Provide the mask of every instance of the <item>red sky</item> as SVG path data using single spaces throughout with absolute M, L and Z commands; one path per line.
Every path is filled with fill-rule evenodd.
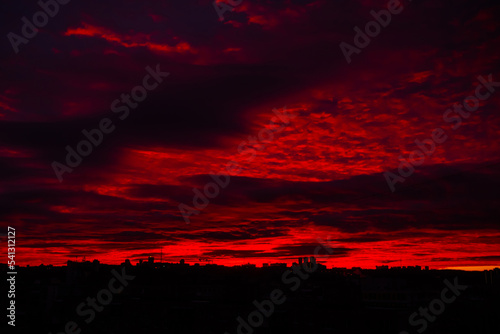
M 433 268 L 498 266 L 500 262 L 499 187 L 500 92 L 493 93 L 456 131 L 442 119 L 446 110 L 475 92 L 479 75 L 499 80 L 500 6 L 492 1 L 413 1 L 398 15 L 348 65 L 338 45 L 344 41 L 353 45 L 354 28 L 371 20 L 370 11 L 386 9 L 386 1 L 244 1 L 220 22 L 211 1 L 112 1 L 97 4 L 69 3 L 16 54 L 6 37 L 2 43 L 0 87 L 0 228 L 16 227 L 18 265 L 61 264 L 76 257 L 110 263 L 157 257 L 163 248 L 163 260 L 193 263 L 204 257 L 221 264 L 292 262 L 299 256 L 311 256 L 321 237 L 334 252 L 322 262 L 341 267 L 388 265 L 427 265 Z M 96 127 L 104 116 L 112 119 L 117 128 L 60 183 L 51 166 L 52 161 L 64 162 L 66 144 L 74 147 L 84 138 L 80 131 Z M 416 148 L 415 139 L 424 140 L 439 126 L 450 137 L 392 193 L 382 173 L 397 170 L 400 156 L 406 157 Z M 242 169 L 209 205 L 186 225 L 177 207 L 180 203 L 192 206 L 193 188 L 202 189 L 211 179 L 209 174 L 220 171 L 230 161 L 236 161 Z M 142 82 L 147 65 L 171 73 L 124 121 L 110 110 L 110 103 Z M 241 142 L 259 133 L 275 115 L 272 110 L 285 108 L 296 117 L 250 161 L 237 151 Z M 40 8 L 22 1 L 1 10 L 7 18 L 0 23 L 4 35 L 10 32 L 20 33 L 23 15 L 29 17 Z

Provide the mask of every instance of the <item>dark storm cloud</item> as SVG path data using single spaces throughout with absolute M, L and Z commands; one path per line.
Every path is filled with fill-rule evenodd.
M 264 252 L 257 250 L 243 250 L 221 249 L 216 249 L 218 250 L 204 252 L 202 256 L 214 257 L 218 257 L 223 256 L 243 258 L 248 257 L 256 258 L 257 257 L 264 257 L 275 256 L 279 255 L 278 253 L 268 252 Z
M 254 228 L 244 229 L 237 231 L 226 232 L 220 231 L 209 231 L 200 233 L 180 234 L 176 234 L 175 236 L 182 239 L 192 240 L 213 241 L 226 241 L 247 240 L 251 240 L 263 238 L 270 238 L 275 237 L 286 236 L 287 234 L 285 229 L 279 229 L 262 226 L 261 225 L 260 229 Z
M 410 235 L 402 234 L 407 228 L 420 229 L 432 228 L 446 231 L 461 230 L 498 229 L 498 210 L 490 204 L 495 201 L 494 193 L 500 182 L 500 175 L 495 167 L 480 166 L 455 167 L 451 170 L 446 166 L 423 169 L 426 176 L 422 181 L 439 179 L 433 182 L 413 185 L 413 189 L 401 190 L 396 197 L 392 194 L 381 195 L 377 193 L 368 195 L 357 179 L 328 182 L 290 182 L 232 177 L 231 185 L 221 193 L 221 200 L 215 199 L 215 203 L 234 206 L 243 201 L 250 204 L 277 203 L 283 198 L 305 200 L 314 204 L 297 212 L 292 204 L 287 211 L 275 211 L 274 217 L 294 217 L 304 221 L 311 221 L 318 226 L 334 227 L 345 233 L 357 233 L 369 231 L 399 231 L 402 240 Z M 147 200 L 157 198 L 178 202 L 191 199 L 192 188 L 177 186 L 151 185 L 132 185 L 128 193 L 139 201 L 112 196 L 107 196 L 85 191 L 40 187 L 37 191 L 32 188 L 14 190 L 2 195 L 3 199 L 1 203 L 4 218 L 13 217 L 21 213 L 25 216 L 38 217 L 42 220 L 37 225 L 49 220 L 56 223 L 84 220 L 98 221 L 106 216 L 111 208 L 127 208 L 119 214 L 115 214 L 111 221 L 142 218 L 152 222 L 181 220 L 177 212 L 171 216 L 163 214 L 155 215 L 153 211 L 173 207 L 167 203 Z M 287 235 L 285 228 L 297 226 L 297 219 L 273 222 L 279 229 L 266 227 L 261 223 L 251 224 L 239 231 L 215 231 L 178 235 L 179 239 L 214 240 L 246 240 Z M 392 239 L 382 234 L 368 234 L 343 240 L 347 242 L 371 242 Z M 379 174 L 362 177 L 362 184 L 368 189 L 374 189 L 369 181 L 380 182 L 381 178 Z M 81 208 L 75 211 L 60 211 L 54 208 L 54 203 L 63 208 Z M 461 212 L 456 211 L 457 202 L 461 204 Z M 197 178 L 201 186 L 206 178 Z M 396 208 L 386 208 L 394 203 Z M 419 180 L 418 174 L 413 180 Z M 412 232 L 413 237 L 420 236 Z M 446 175 L 450 171 L 455 174 Z M 339 205 L 344 209 L 338 210 Z
M 140 239 L 146 242 L 156 241 L 165 239 L 164 235 L 156 233 L 139 231 L 122 231 L 116 234 L 108 235 L 101 235 L 100 237 L 107 241 L 118 242 L 129 242 L 134 241 Z
M 220 249 L 213 251 L 205 252 L 203 256 L 212 256 L 216 257 L 218 256 L 245 257 L 250 257 L 254 258 L 263 257 L 290 257 L 311 256 L 315 254 L 315 249 L 320 245 L 316 243 L 305 243 L 307 244 L 284 246 L 276 247 L 270 252 L 264 252 L 256 250 L 242 250 Z M 352 249 L 350 249 L 339 247 L 332 247 L 326 246 L 319 251 L 318 256 L 328 256 L 324 254 L 327 254 L 332 257 L 342 257 L 347 256 Z
M 52 252 L 82 254 L 73 243 L 87 248 L 85 241 L 102 239 L 102 250 L 124 249 L 139 250 L 163 242 L 228 242 L 285 237 L 297 227 L 311 226 L 320 230 L 334 230 L 348 235 L 336 241 L 356 244 L 442 236 L 441 232 L 484 230 L 498 230 L 498 166 L 447 164 L 446 156 L 435 164 L 424 165 L 392 195 L 376 166 L 362 175 L 335 179 L 330 171 L 293 169 L 292 175 L 315 181 L 285 181 L 277 177 L 231 177 L 231 182 L 202 214 L 196 228 L 184 226 L 176 205 L 192 201 L 192 187 L 202 188 L 211 178 L 193 171 L 165 180 L 154 173 L 160 168 L 176 170 L 167 164 L 156 169 L 146 163 L 137 172 L 126 159 L 130 149 L 178 150 L 187 155 L 213 149 L 234 149 L 233 142 L 253 132 L 255 109 L 268 109 L 269 105 L 318 102 L 299 116 L 314 119 L 319 113 L 334 117 L 345 111 L 345 93 L 351 86 L 358 95 L 378 96 L 377 108 L 350 99 L 350 111 L 359 108 L 371 118 L 354 129 L 326 123 L 304 132 L 307 137 L 292 144 L 297 147 L 309 143 L 316 130 L 337 132 L 354 153 L 339 151 L 335 161 L 349 169 L 365 158 L 357 149 L 372 145 L 363 127 L 390 133 L 401 129 L 390 121 L 401 119 L 418 133 L 429 130 L 423 119 L 437 119 L 459 91 L 470 91 L 476 75 L 500 70 L 495 19 L 500 12 L 496 1 L 448 1 L 415 0 L 398 16 L 348 66 L 338 46 L 341 41 L 352 43 L 355 26 L 363 27 L 371 18 L 370 11 L 384 9 L 385 3 L 370 1 L 283 0 L 263 1 L 246 0 L 239 10 L 227 14 L 227 22 L 219 22 L 211 1 L 71 1 L 15 55 L 6 36 L 8 32 L 20 33 L 22 16 L 30 18 L 39 8 L 36 2 L 11 0 L 0 3 L 0 172 L 0 219 L 4 222 L 20 222 L 31 239 L 25 245 L 34 248 L 52 247 Z M 105 136 L 102 144 L 60 185 L 50 165 L 54 160 L 65 161 L 65 145 L 75 146 L 83 138 L 81 130 L 95 128 L 103 116 L 112 118 L 117 131 Z M 142 82 L 146 66 L 158 65 L 172 74 L 121 122 L 110 109 L 110 103 Z M 205 256 L 262 257 L 309 255 L 316 245 L 299 243 L 276 247 L 270 252 L 224 247 L 206 252 Z M 477 151 L 491 145 L 496 133 L 470 127 L 457 134 L 456 145 L 469 145 L 459 137 L 481 141 L 472 148 Z M 480 112 L 477 123 L 495 125 L 497 107 L 494 98 Z M 381 135 L 376 148 L 394 154 L 414 142 L 395 144 Z M 275 153 L 276 167 L 302 158 L 294 149 L 290 155 Z M 409 101 L 416 96 L 427 103 L 431 99 L 435 105 L 420 104 L 392 105 L 387 101 Z M 338 84 L 329 100 L 317 91 L 329 84 Z M 331 248 L 343 257 L 356 252 L 356 248 Z M 494 245 L 498 238 L 494 236 L 478 236 L 484 244 Z M 46 247 L 41 237 L 65 239 Z M 413 82 L 402 81 L 403 74 L 416 76 Z M 493 260 L 497 258 L 476 256 L 467 260 Z M 437 234 L 425 235 L 425 229 L 440 230 Z M 383 115 L 397 115 L 389 121 Z M 315 97 L 304 98 L 304 91 Z M 454 161 L 465 161 L 462 155 Z M 431 69 L 431 75 L 421 75 Z
M 15 88 L 18 113 L 7 113 L 10 119 L 22 121 L 16 124 L 0 121 L 0 140 L 11 146 L 31 148 L 38 151 L 43 163 L 64 159 L 64 145 L 75 145 L 81 138 L 81 129 L 95 126 L 101 117 L 112 115 L 108 105 L 122 93 L 132 88 L 142 79 L 144 66 L 159 63 L 172 74 L 118 129 L 85 165 L 110 166 L 123 145 L 160 145 L 184 147 L 207 147 L 220 145 L 220 136 L 245 131 L 244 113 L 248 109 L 272 97 L 292 94 L 319 78 L 321 73 L 332 75 L 331 69 L 346 67 L 338 48 L 338 40 L 351 40 L 353 34 L 352 27 L 360 25 L 367 19 L 373 4 L 342 1 L 297 1 L 249 2 L 248 12 L 241 13 L 243 26 L 235 30 L 219 22 L 210 1 L 158 2 L 109 1 L 105 3 L 73 1 L 61 8 L 59 14 L 16 56 L 6 54 L 4 59 L 5 71 L 0 83 Z M 413 3 L 400 17 L 394 17 L 391 25 L 360 57 L 374 50 L 386 48 L 394 41 L 425 45 L 437 45 L 450 39 L 436 33 L 451 35 L 456 28 L 451 21 L 460 18 L 459 25 L 471 19 L 479 9 L 488 6 L 492 2 L 439 2 L 422 1 Z M 106 28 L 118 34 L 126 35 L 131 31 L 148 35 L 152 42 L 175 45 L 175 37 L 187 42 L 195 48 L 208 47 L 221 50 L 235 42 L 244 41 L 244 52 L 249 54 L 249 64 L 215 65 L 202 66 L 186 63 L 172 56 L 162 57 L 143 48 L 126 48 L 96 36 L 90 37 L 64 36 L 64 32 L 71 28 L 80 27 L 83 22 Z M 271 15 L 287 8 L 307 8 L 308 15 L 300 25 L 284 19 L 279 23 L 291 29 L 286 33 L 279 30 L 264 30 L 261 26 L 247 23 L 256 10 L 251 3 L 265 6 Z M 40 8 L 30 2 L 3 3 L 6 19 L 1 26 L 3 32 L 20 30 L 21 16 L 28 16 Z M 71 116 L 62 116 L 67 106 L 60 97 L 79 103 L 94 101 L 87 108 Z M 303 36 L 316 36 L 320 32 L 324 35 L 323 39 L 311 38 L 307 45 L 298 43 L 296 34 Z M 110 88 L 103 90 L 88 88 L 104 81 Z M 116 49 L 118 54 L 104 54 L 106 48 Z M 33 123 L 25 120 L 48 120 L 52 123 Z M 5 49 L 9 50 L 8 40 L 4 38 Z M 398 91 L 404 96 L 412 92 Z M 160 17 L 156 23 L 151 15 Z M 76 50 L 82 55 L 71 54 Z M 61 50 L 55 54 L 52 49 Z
M 490 256 L 485 256 L 473 257 L 453 258 L 439 257 L 432 259 L 437 262 L 442 261 L 457 261 L 457 262 L 466 260 L 475 261 L 491 261 L 500 262 L 500 255 L 494 255 Z
M 290 256 L 313 255 L 318 246 L 322 246 L 318 250 L 318 254 L 321 256 L 339 257 L 348 256 L 350 252 L 356 250 L 342 247 L 334 247 L 327 245 L 321 245 L 318 243 L 305 243 L 303 244 L 286 246 L 282 246 L 274 248 L 278 253 L 283 254 L 282 256 Z

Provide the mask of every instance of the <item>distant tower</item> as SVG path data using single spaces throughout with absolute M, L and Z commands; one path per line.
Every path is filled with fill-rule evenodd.
M 316 260 L 314 256 L 311 256 L 310 259 L 311 266 L 316 265 Z
M 181 265 L 184 265 L 185 264 L 185 260 L 183 259 L 181 259 L 180 262 Z
M 306 268 L 310 268 L 309 267 L 308 257 L 304 257 L 303 260 L 304 260 L 304 264 Z
M 303 261 L 303 260 L 300 256 L 299 261 L 299 265 L 302 265 Z
M 148 259 L 148 263 L 150 264 L 154 264 L 154 257 L 153 256 L 149 256 Z

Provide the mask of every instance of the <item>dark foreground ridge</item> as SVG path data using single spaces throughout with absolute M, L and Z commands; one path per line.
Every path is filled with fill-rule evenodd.
M 119 266 L 101 264 L 97 261 L 76 262 L 68 261 L 68 265 L 63 267 L 43 266 L 18 268 L 16 287 L 16 332 L 21 333 L 66 333 L 70 334 L 91 333 L 181 333 L 186 334 L 231 333 L 402 333 L 500 333 L 500 297 L 500 269 L 486 271 L 422 270 L 418 267 L 389 268 L 382 266 L 375 270 L 335 268 L 329 269 L 319 264 L 312 269 L 312 262 L 301 262 L 291 267 L 279 264 L 258 268 L 252 265 L 229 267 L 209 264 L 204 266 L 181 263 L 143 263 L 134 267 L 128 261 Z

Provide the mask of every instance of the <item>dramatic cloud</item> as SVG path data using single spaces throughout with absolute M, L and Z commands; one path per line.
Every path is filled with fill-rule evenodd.
M 279 0 L 273 1 L 245 0 L 220 21 L 212 1 L 110 1 L 103 3 L 69 2 L 16 53 L 7 37 L 2 39 L 0 90 L 0 218 L 2 229 L 14 225 L 19 234 L 18 258 L 21 264 L 61 263 L 78 256 L 113 263 L 163 253 L 163 260 L 196 262 L 206 258 L 221 264 L 292 262 L 299 256 L 311 256 L 321 237 L 334 252 L 327 265 L 373 267 L 382 263 L 443 267 L 498 266 L 499 220 L 500 87 L 479 105 L 478 111 L 462 118 L 459 129 L 452 128 L 458 122 L 442 119 L 446 110 L 474 95 L 480 75 L 500 81 L 500 20 L 500 7 L 495 1 L 403 0 L 404 9 L 348 64 L 339 46 L 341 42 L 354 44 L 355 26 L 363 28 L 373 18 L 370 12 L 384 10 L 388 4 L 374 1 Z M 443 128 L 449 137 L 392 193 L 382 173 L 397 171 L 401 160 L 418 148 L 414 141 L 431 138 L 434 128 Z M 56 161 L 66 165 L 67 145 L 75 149 L 85 137 L 81 131 L 98 128 L 102 118 L 109 118 L 116 127 L 83 162 L 58 180 L 51 164 Z M 232 160 L 242 169 L 231 175 L 230 184 L 186 225 L 177 205 L 193 205 L 194 188 L 200 190 Z M 111 104 L 143 82 L 147 66 L 156 67 L 171 74 L 136 107 L 130 107 L 130 117 L 121 121 Z M 40 8 L 35 2 L 21 1 L 0 3 L 3 16 L 0 32 L 22 34 L 24 15 L 30 20 Z M 241 147 L 256 148 L 255 138 L 276 117 L 272 110 L 285 108 L 296 117 L 251 157 Z

